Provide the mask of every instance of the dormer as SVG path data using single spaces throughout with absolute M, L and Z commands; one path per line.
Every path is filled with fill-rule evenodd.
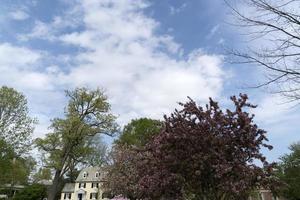
M 87 178 L 88 177 L 88 173 L 86 172 L 83 173 L 83 178 Z

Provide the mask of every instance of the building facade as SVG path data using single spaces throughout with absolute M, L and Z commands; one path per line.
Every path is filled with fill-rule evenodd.
M 106 199 L 103 194 L 103 188 L 102 190 L 103 182 L 103 175 L 101 172 L 101 168 L 99 167 L 89 167 L 84 169 L 83 169 L 78 176 L 75 182 L 76 183 L 66 183 L 62 191 L 61 196 L 61 200 L 102 200 Z
M 65 184 L 61 194 L 61 200 L 109 200 L 105 197 L 103 188 L 104 176 L 103 172 L 100 167 L 89 167 L 82 170 L 76 179 L 75 183 L 67 183 Z M 252 194 L 249 198 L 249 200 L 286 200 L 283 198 L 279 198 L 273 196 L 270 190 L 259 189 L 256 194 Z M 119 199 L 126 200 L 126 199 L 121 197 L 114 199 Z
M 249 199 L 250 200 L 286 200 L 285 198 L 281 197 L 275 197 L 270 190 L 262 189 L 260 189 L 257 193 L 250 196 Z

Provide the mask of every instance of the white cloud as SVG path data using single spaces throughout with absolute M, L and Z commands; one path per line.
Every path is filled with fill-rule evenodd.
M 187 3 L 183 3 L 182 5 L 176 8 L 177 7 L 170 6 L 170 14 L 173 15 L 177 14 L 181 12 L 187 7 Z
M 34 26 L 32 27 L 32 31 L 26 34 L 22 33 L 23 34 L 18 34 L 17 38 L 21 41 L 27 41 L 31 39 L 39 39 L 48 40 L 53 42 L 57 42 L 58 36 L 63 32 L 65 28 L 75 28 L 79 26 L 82 21 L 81 12 L 80 7 L 73 3 L 77 2 L 75 1 L 73 2 L 68 2 L 72 7 L 65 10 L 65 12 L 60 16 L 57 15 L 53 17 L 53 19 L 49 22 L 48 23 L 37 19 L 34 21 Z
M 47 56 L 41 52 L 33 50 L 28 48 L 15 46 L 7 43 L 0 43 L 0 83 L 4 84 L 7 83 L 23 90 L 50 90 L 54 88 L 54 77 L 60 73 L 53 74 L 47 73 L 40 69 L 40 65 L 43 61 L 43 57 Z
M 84 0 L 70 6 L 74 6 L 61 16 L 57 16 L 49 23 L 42 22 L 37 20 L 32 32 L 19 37 L 27 41 L 36 38 L 45 39 L 50 41 L 61 42 L 72 47 L 80 47 L 81 51 L 66 65 L 71 67 L 66 69 L 65 66 L 51 65 L 49 66 L 42 61 L 46 59 L 56 59 L 45 53 L 34 52 L 30 49 L 15 47 L 7 45 L 11 52 L 8 57 L 0 58 L 0 70 L 5 71 L 8 76 L 0 76 L 0 84 L 7 83 L 26 92 L 33 104 L 33 113 L 42 116 L 42 122 L 37 131 L 45 130 L 47 118 L 57 117 L 58 112 L 63 113 L 63 105 L 65 101 L 62 90 L 77 86 L 102 87 L 106 89 L 112 104 L 113 111 L 120 116 L 118 121 L 123 124 L 134 118 L 144 116 L 159 118 L 165 113 L 167 114 L 174 109 L 179 101 L 185 101 L 187 96 L 192 96 L 195 100 L 207 102 L 209 96 L 217 97 L 221 94 L 225 77 L 222 67 L 223 57 L 218 55 L 209 55 L 199 49 L 195 50 L 187 56 L 183 56 L 183 50 L 180 44 L 176 43 L 171 35 L 157 35 L 158 22 L 143 13 L 143 9 L 147 7 L 148 3 L 142 0 L 131 2 L 124 0 L 113 1 L 109 0 Z M 73 31 L 64 32 L 65 28 L 79 25 L 85 29 Z M 13 55 L 18 55 L 21 59 L 13 59 Z M 21 66 L 16 68 L 13 62 L 19 62 L 16 66 Z M 40 64 L 44 66 L 43 69 L 39 68 Z
M 299 140 L 299 134 L 298 136 L 299 126 L 299 113 L 294 104 L 283 103 L 284 101 L 281 96 L 277 95 L 268 95 L 264 94 L 257 102 L 258 103 L 258 107 L 252 110 L 255 115 L 254 121 L 260 126 L 258 127 L 267 131 L 267 135 L 266 135 L 269 140 L 269 144 L 273 145 L 274 148 L 271 152 L 263 150 L 268 159 L 272 161 L 276 161 L 281 156 L 288 151 L 288 146 L 293 143 Z
M 28 12 L 27 14 L 24 10 L 16 10 L 11 12 L 10 11 L 9 15 L 11 19 L 19 21 L 25 20 L 29 18 Z
M 35 22 L 34 26 L 31 33 L 26 34 L 22 34 L 18 35 L 18 39 L 22 41 L 26 41 L 33 38 L 36 38 L 50 40 L 52 41 L 56 39 L 55 34 L 56 28 L 57 30 L 59 23 L 55 18 L 51 24 L 48 24 L 38 20 L 36 21 Z M 59 19 L 58 17 L 57 19 Z
M 38 118 L 40 122 L 35 132 L 34 136 L 40 136 L 46 133 L 45 132 L 41 133 L 49 124 L 49 120 L 59 114 L 63 108 L 64 98 L 59 89 L 57 89 L 56 84 L 59 84 L 59 79 L 60 71 L 55 71 L 53 66 L 48 68 L 50 69 L 45 71 L 40 69 L 40 64 L 42 63 L 43 57 L 48 55 L 28 48 L 15 46 L 7 43 L 0 43 L 0 85 L 4 85 L 15 88 L 17 90 L 25 94 L 28 100 L 31 115 Z M 39 116 L 45 116 L 42 118 Z
M 163 113 L 167 113 L 176 107 L 178 101 L 185 101 L 187 96 L 191 96 L 200 101 L 207 101 L 209 96 L 219 96 L 221 91 L 224 78 L 222 68 L 223 57 L 216 55 L 208 55 L 199 50 L 195 50 L 186 59 L 181 57 L 182 51 L 180 45 L 175 42 L 171 36 L 167 35 L 160 36 L 156 34 L 156 30 L 159 25 L 159 23 L 148 17 L 143 14 L 141 9 L 146 5 L 143 1 L 139 1 L 134 5 L 130 4 L 125 0 L 119 2 L 113 1 L 82 1 L 82 5 L 84 16 L 84 24 L 87 29 L 81 32 L 75 32 L 63 35 L 59 38 L 65 43 L 86 48 L 88 51 L 78 54 L 76 59 L 83 64 L 79 64 L 64 78 L 74 85 L 87 85 L 92 87 L 99 86 L 106 88 L 112 101 L 114 110 L 119 114 L 122 122 L 126 121 L 132 117 L 142 116 L 161 117 Z
M 278 95 L 270 95 L 263 96 L 259 103 L 257 108 L 254 109 L 256 117 L 255 116 L 256 121 L 257 121 L 267 126 L 274 125 L 286 122 L 293 118 L 297 117 L 297 115 L 293 114 L 293 105 L 289 103 L 283 103 L 284 101 L 282 97 Z
M 19 47 L 14 46 L 8 43 L 0 43 L 0 65 L 2 70 L 7 67 L 10 68 L 11 66 L 18 67 L 30 67 L 30 64 L 37 62 L 40 57 L 41 57 L 40 53 L 35 52 L 27 48 Z M 17 60 L 15 56 L 17 56 Z

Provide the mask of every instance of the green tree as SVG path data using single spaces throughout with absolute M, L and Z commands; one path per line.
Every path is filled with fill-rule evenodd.
M 134 146 L 139 147 L 143 146 L 155 135 L 159 133 L 163 126 L 163 124 L 161 121 L 147 118 L 142 118 L 138 119 L 133 120 L 125 126 L 122 133 L 119 138 L 115 142 L 116 144 L 121 145 Z
M 30 175 L 33 170 L 34 170 L 36 163 L 35 159 L 33 157 L 29 156 L 25 158 L 19 157 L 16 158 L 16 157 L 12 159 L 12 163 L 11 165 L 12 167 L 10 171 L 10 177 L 12 177 L 13 181 L 12 180 L 12 185 L 17 184 L 27 184 L 29 181 Z
M 280 158 L 281 162 L 279 164 L 278 171 L 277 175 L 283 182 L 287 184 L 283 189 L 281 192 L 284 197 L 291 200 L 296 200 L 300 199 L 300 142 L 293 144 L 288 148 L 292 151 L 290 153 L 285 155 Z
M 29 150 L 30 144 L 30 137 L 34 130 L 34 126 L 36 122 L 36 120 L 30 117 L 28 113 L 27 101 L 24 95 L 11 88 L 4 86 L 0 87 L 0 138 L 13 147 L 15 153 L 19 155 Z
M 48 200 L 54 200 L 56 195 L 60 192 L 59 189 L 63 181 L 63 178 L 65 174 L 73 169 L 80 163 L 84 162 L 86 158 L 94 150 L 89 145 L 89 141 L 97 134 L 103 134 L 112 135 L 116 132 L 118 127 L 115 121 L 115 116 L 110 113 L 110 105 L 107 100 L 107 96 L 100 90 L 89 90 L 85 88 L 78 88 L 73 91 L 67 91 L 66 94 L 69 100 L 65 113 L 65 118 L 61 119 L 57 118 L 52 121 L 52 132 L 47 134 L 44 139 L 38 138 L 36 142 L 38 148 L 45 153 L 45 161 L 46 165 L 55 171 L 54 176 L 53 183 L 48 196 Z
M 75 182 L 77 178 L 80 173 L 80 170 L 76 168 L 71 168 L 71 170 L 66 173 L 64 180 L 65 183 L 73 183 Z
M 10 195 L 12 195 L 12 189 L 15 184 L 25 184 L 28 182 L 29 176 L 35 164 L 35 160 L 31 157 L 25 154 L 30 150 L 31 138 L 31 134 L 33 133 L 36 120 L 30 117 L 28 112 L 27 101 L 24 95 L 13 89 L 5 86 L 1 86 L 0 89 L 0 175 L 0 184 L 11 184 L 11 188 L 7 190 L 9 190 Z
M 34 184 L 26 187 L 22 190 L 20 192 L 16 193 L 15 198 L 14 196 L 13 200 L 40 200 L 44 199 L 47 195 L 47 190 L 45 186 L 43 185 L 38 184 Z
M 131 199 L 136 199 L 139 197 L 137 192 L 136 192 L 138 188 L 137 184 L 139 180 L 137 174 L 136 163 L 140 155 L 136 153 L 135 149 L 143 148 L 155 135 L 159 134 L 163 126 L 163 122 L 157 120 L 146 118 L 141 118 L 139 119 L 135 119 L 128 123 L 124 128 L 120 136 L 116 141 L 111 153 L 110 156 L 112 164 L 106 167 L 108 172 L 106 178 L 108 181 L 104 183 L 105 189 L 113 196 L 121 194 Z
M 12 187 L 6 189 L 6 194 L 7 194 L 11 197 L 14 193 L 13 186 L 16 184 L 27 184 L 29 181 L 29 177 L 34 168 L 34 167 L 36 163 L 33 157 L 29 156 L 25 157 L 21 157 L 17 155 L 16 154 L 13 150 L 13 148 L 4 141 L 0 139 L 0 174 L 1 172 L 0 181 L 0 186 L 6 184 L 10 184 L 11 186 Z
M 7 144 L 3 139 L 0 139 L 0 174 L 1 172 L 0 181 L 0 185 L 7 183 L 9 183 L 11 180 L 10 176 L 12 167 L 12 161 L 14 156 L 14 152 L 12 147 Z
M 89 142 L 89 146 L 91 150 L 91 151 L 86 157 L 84 162 L 86 167 L 89 166 L 102 166 L 108 164 L 109 160 L 108 149 L 107 145 L 104 143 L 102 138 L 100 134 L 96 134 Z
M 52 179 L 51 170 L 48 168 L 40 168 L 33 176 L 33 182 L 37 183 L 42 180 L 50 180 Z

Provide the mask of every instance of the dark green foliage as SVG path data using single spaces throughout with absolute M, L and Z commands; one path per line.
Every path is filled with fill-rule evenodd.
M 0 139 L 0 173 L 2 174 L 0 177 L 0 185 L 3 184 L 8 183 L 8 181 L 11 181 L 9 174 L 11 174 L 10 172 L 12 168 L 12 160 L 14 156 L 14 154 L 13 150 L 5 141 Z
M 24 157 L 19 157 L 13 150 L 12 146 L 8 144 L 4 141 L 0 139 L 0 174 L 1 172 L 0 181 L 0 185 L 7 184 L 26 184 L 28 181 L 29 176 L 34 167 L 36 163 L 34 159 L 32 157 L 28 156 L 23 158 Z
M 133 146 L 139 147 L 143 146 L 150 140 L 151 140 L 153 136 L 159 133 L 163 126 L 163 124 L 161 121 L 147 118 L 139 118 L 141 119 L 136 119 L 131 121 L 130 123 L 125 126 L 122 133 L 119 139 L 114 143 L 121 145 Z
M 287 185 L 282 189 L 281 194 L 282 195 L 288 199 L 293 200 L 299 200 L 300 198 L 300 142 L 293 144 L 290 147 L 291 153 L 287 154 L 282 157 L 278 167 L 278 172 L 277 174 L 280 179 Z
M 41 200 L 46 197 L 47 193 L 47 188 L 43 185 L 38 184 L 34 184 L 26 187 L 22 190 L 16 193 L 15 198 L 14 196 L 13 200 Z

